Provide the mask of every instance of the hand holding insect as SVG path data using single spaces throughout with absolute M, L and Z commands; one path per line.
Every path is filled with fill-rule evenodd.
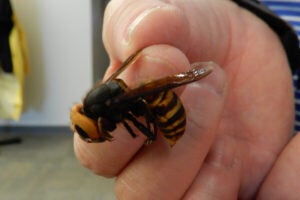
M 259 188 L 289 139 L 293 121 L 293 94 L 290 74 L 286 58 L 281 45 L 276 36 L 261 20 L 227 0 L 212 0 L 158 1 L 112 0 L 107 9 L 104 21 L 103 40 L 110 57 L 111 63 L 104 80 L 108 79 L 131 53 L 146 46 L 139 59 L 118 76 L 131 88 L 136 88 L 137 79 L 150 81 L 190 70 L 190 63 L 213 60 L 222 67 L 214 66 L 212 72 L 205 78 L 174 89 L 186 111 L 186 128 L 184 136 L 171 149 L 163 137 L 158 134 L 156 141 L 145 148 L 143 134 L 133 139 L 121 122 L 111 134 L 114 138 L 114 142 L 86 143 L 75 133 L 74 142 L 75 152 L 81 163 L 100 175 L 108 177 L 116 177 L 116 194 L 119 199 L 208 199 L 213 196 L 217 199 L 250 199 L 262 191 Z M 262 189 L 275 195 L 279 190 L 271 191 L 273 185 L 268 182 Z M 133 134 L 140 133 L 133 125 Z M 274 178 L 273 184 L 279 185 Z

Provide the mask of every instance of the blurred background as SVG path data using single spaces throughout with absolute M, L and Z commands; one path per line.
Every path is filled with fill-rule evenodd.
M 26 39 L 29 71 L 24 74 L 24 82 L 19 83 L 23 93 L 19 94 L 22 110 L 20 117 L 0 117 L 0 198 L 6 200 L 29 200 L 41 199 L 45 200 L 78 199 L 115 199 L 113 192 L 113 180 L 99 177 L 93 174 L 78 163 L 73 152 L 72 133 L 69 129 L 69 111 L 73 104 L 80 102 L 87 90 L 91 87 L 93 83 L 102 77 L 104 71 L 108 65 L 108 59 L 103 48 L 101 36 L 102 19 L 105 6 L 108 1 L 100 0 L 83 1 L 79 0 L 10 0 L 13 13 L 17 18 Z M 3 103 L 5 98 L 0 90 L 0 111 L 9 107 L 10 102 Z M 6 80 L 6 74 L 1 71 L 0 86 L 4 87 L 3 80 Z M 15 82 L 9 82 L 8 86 L 12 86 Z M 8 0 L 1 0 L 0 4 Z

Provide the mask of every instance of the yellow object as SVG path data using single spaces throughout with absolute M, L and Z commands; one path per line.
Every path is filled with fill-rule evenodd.
M 13 67 L 13 73 L 5 73 L 0 69 L 0 118 L 5 119 L 11 119 L 18 120 L 21 114 L 23 106 L 23 97 L 24 75 L 28 72 L 29 68 L 27 56 L 26 45 L 24 34 L 19 23 L 15 16 L 13 18 L 14 26 L 11 31 L 9 38 L 10 50 L 11 50 Z

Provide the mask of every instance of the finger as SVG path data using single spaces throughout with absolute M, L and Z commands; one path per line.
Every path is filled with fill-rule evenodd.
M 97 174 L 109 177 L 117 175 L 132 158 L 144 143 L 145 137 L 136 130 L 133 131 L 139 136 L 134 139 L 130 136 L 123 126 L 119 125 L 116 130 L 111 133 L 114 137 L 113 142 L 108 142 L 93 144 L 87 143 L 82 140 L 76 135 L 74 138 L 74 143 L 75 153 L 81 163 L 85 166 L 89 168 Z M 176 48 L 165 45 L 156 45 L 144 49 L 136 62 L 122 73 L 118 78 L 122 78 L 127 83 L 130 88 L 143 82 L 174 74 L 180 72 L 186 71 L 190 68 L 189 63 L 184 54 Z
M 274 199 L 275 196 L 277 200 L 278 199 L 299 199 L 300 177 L 300 161 L 299 157 L 300 153 L 300 134 L 297 134 L 290 142 L 285 148 L 277 160 L 274 166 L 264 182 L 260 190 L 258 195 L 258 199 Z
M 116 181 L 116 192 L 119 199 L 140 199 L 141 196 L 144 199 L 180 199 L 186 191 L 192 182 L 201 166 L 206 155 L 215 137 L 216 130 L 218 126 L 222 111 L 225 93 L 226 78 L 222 69 L 214 64 L 212 73 L 204 79 L 186 86 L 180 97 L 185 108 L 187 116 L 187 124 L 185 133 L 182 138 L 178 141 L 174 147 L 170 149 L 165 140 L 159 137 L 158 141 L 147 147 L 141 149 L 132 162 L 121 172 Z
M 130 54 L 138 49 L 155 44 L 168 44 L 177 47 L 183 51 L 187 49 L 187 45 L 186 41 L 189 34 L 189 30 L 187 26 L 187 20 L 182 12 L 174 6 L 173 6 L 162 1 L 156 1 L 152 0 L 148 1 L 124 1 L 116 0 L 110 2 L 106 9 L 105 13 L 103 31 L 103 39 L 106 49 L 113 61 L 116 58 L 123 60 Z
M 195 199 L 199 200 L 220 199 L 238 199 L 238 193 L 239 193 L 241 169 L 240 154 L 238 146 L 238 141 L 226 135 L 219 134 L 215 141 L 202 166 L 197 176 L 190 187 L 185 195 L 184 199 L 190 200 Z

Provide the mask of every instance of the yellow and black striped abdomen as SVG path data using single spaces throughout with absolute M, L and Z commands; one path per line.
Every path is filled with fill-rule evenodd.
M 170 90 L 159 93 L 159 94 L 146 97 L 146 100 L 149 106 L 155 117 L 159 128 L 171 146 L 175 144 L 178 139 L 184 134 L 186 122 L 185 110 L 180 100 L 175 93 Z

